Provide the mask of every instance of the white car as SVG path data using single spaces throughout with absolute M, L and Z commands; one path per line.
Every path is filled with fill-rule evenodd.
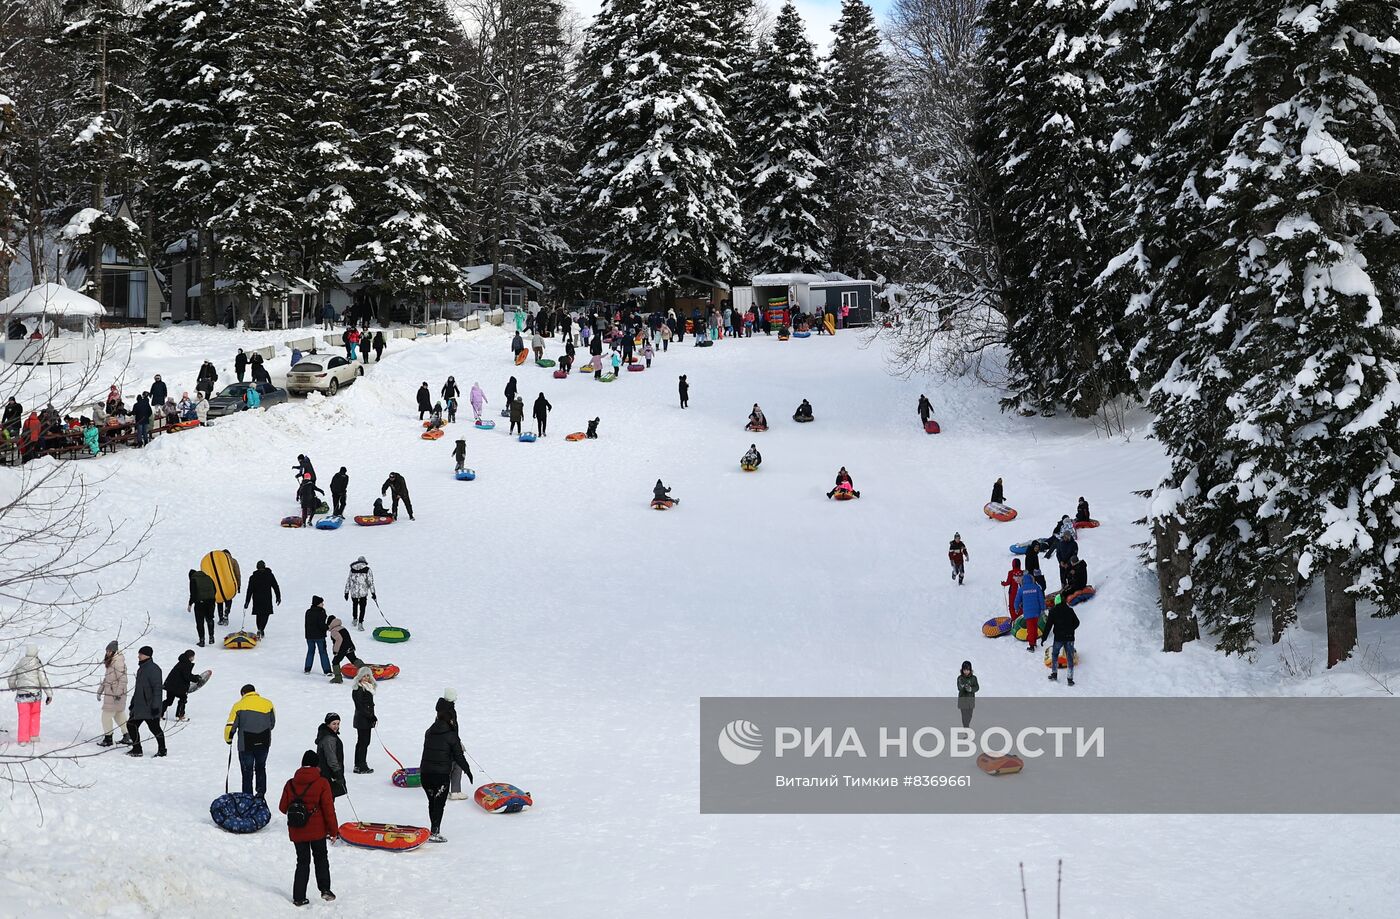
M 333 395 L 344 385 L 351 383 L 364 372 L 361 363 L 350 361 L 341 356 L 317 356 L 302 361 L 291 368 L 286 377 L 286 388 L 289 392 L 303 395 L 315 391 Z

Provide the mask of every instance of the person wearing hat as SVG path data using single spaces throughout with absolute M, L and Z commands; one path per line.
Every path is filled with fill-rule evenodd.
M 964 573 L 964 564 L 966 559 L 970 558 L 970 554 L 959 533 L 955 532 L 948 549 L 948 556 L 952 569 L 952 578 L 956 579 L 959 585 L 963 585 Z
M 958 694 L 958 707 L 961 713 L 962 723 L 963 728 L 970 728 L 971 721 L 975 704 L 975 696 L 980 688 L 977 678 L 974 674 L 970 661 L 963 661 L 956 683 Z
M 119 643 L 115 640 L 108 643 L 104 657 L 104 674 L 99 689 L 104 737 L 97 745 L 105 747 L 113 746 L 113 725 L 122 737 L 122 743 L 128 743 L 126 736 L 126 698 L 128 690 L 128 675 L 124 657 L 119 648 Z
M 256 795 L 265 798 L 267 786 L 265 766 L 276 718 L 274 707 L 271 702 L 258 694 L 253 684 L 245 684 L 241 690 L 241 697 L 231 708 L 225 730 L 225 742 L 232 746 L 234 735 L 238 734 L 238 756 L 242 777 L 242 793 L 253 794 L 256 778 Z
M 172 667 L 164 682 L 165 697 L 162 706 L 161 714 L 162 720 L 172 702 L 178 700 L 176 715 L 177 721 L 186 721 L 186 705 L 189 692 L 195 684 L 194 663 L 195 653 L 194 649 L 188 649 L 180 655 L 176 665 Z
M 363 666 L 357 672 L 352 691 L 352 699 L 355 710 L 353 725 L 357 733 L 354 772 L 358 774 L 371 774 L 374 770 L 367 765 L 367 753 L 370 743 L 371 733 L 377 724 L 374 699 L 377 686 L 371 667 Z
M 293 905 L 307 906 L 306 890 L 313 861 L 315 865 L 316 881 L 323 901 L 333 901 L 337 898 L 332 891 L 326 840 L 339 837 L 333 792 L 319 768 L 320 757 L 316 750 L 306 750 L 301 760 L 301 766 L 285 785 L 279 803 L 279 810 L 286 815 L 294 801 L 299 801 L 308 816 L 303 826 L 288 825 L 288 834 L 295 847 L 296 859 L 293 888 Z
M 344 599 L 352 602 L 352 621 L 359 631 L 364 631 L 364 621 L 368 600 L 372 598 L 378 600 L 372 572 L 364 556 L 360 556 L 351 564 L 344 590 Z
M 321 667 L 324 674 L 329 675 L 332 671 L 326 644 L 327 630 L 327 615 L 322 597 L 313 595 L 310 607 L 306 610 L 304 624 L 304 634 L 307 644 L 307 648 L 303 673 L 311 674 L 311 668 L 315 654 L 319 651 Z
M 205 644 L 205 634 L 207 629 L 209 644 L 213 644 L 215 640 L 214 625 L 214 618 L 217 602 L 217 586 L 211 577 L 201 570 L 190 569 L 188 573 L 189 583 L 189 599 L 187 605 L 187 612 L 192 609 L 195 615 L 198 637 L 198 646 L 202 648 Z
M 341 718 L 337 713 L 331 712 L 326 715 L 317 732 L 316 747 L 318 754 L 318 765 L 323 776 L 330 785 L 334 798 L 347 794 L 344 765 L 343 743 L 340 737 Z
M 460 732 L 457 712 L 455 708 L 455 702 L 458 696 L 454 688 L 444 688 L 442 695 L 436 703 L 436 711 L 439 717 L 444 717 L 450 724 L 454 731 Z M 461 780 L 463 773 L 462 768 L 455 762 L 451 765 L 449 796 L 449 800 L 461 800 L 466 798 L 467 794 L 463 792 Z
M 18 711 L 18 743 L 23 744 L 39 741 L 42 708 L 40 702 L 42 696 L 44 704 L 52 704 L 52 688 L 43 665 L 39 658 L 37 645 L 30 644 L 25 647 L 25 653 L 9 676 L 8 684 L 10 689 L 15 691 Z
M 331 683 L 343 683 L 343 674 L 340 668 L 343 661 L 348 659 L 357 671 L 363 665 L 356 655 L 356 648 L 348 627 L 337 617 L 331 614 L 326 625 L 327 632 L 333 643 L 333 656 L 331 662 Z
M 143 723 L 149 728 L 157 743 L 156 757 L 165 757 L 167 753 L 164 734 L 160 722 L 162 703 L 162 669 L 153 661 L 153 649 L 149 646 L 142 646 L 138 652 L 138 667 L 126 724 L 132 748 L 126 755 L 141 758 L 142 752 L 139 729 Z
M 470 781 L 474 781 L 455 723 L 455 692 L 449 689 L 437 703 L 435 720 L 425 733 L 424 744 L 419 767 L 422 786 L 427 797 L 430 822 L 430 842 L 443 843 L 447 841 L 440 831 L 443 814 L 448 795 L 452 767 L 456 765 L 465 773 Z
M 281 601 L 280 587 L 274 574 L 264 561 L 260 560 L 256 563 L 256 568 L 249 579 L 245 595 L 245 612 L 251 604 L 255 618 L 258 638 L 263 639 L 269 617 L 274 613 L 274 599 L 276 605 L 280 605 Z

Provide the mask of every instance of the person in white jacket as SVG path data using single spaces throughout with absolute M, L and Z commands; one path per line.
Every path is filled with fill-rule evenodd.
M 40 698 L 47 704 L 52 703 L 52 688 L 43 665 L 38 656 L 37 645 L 26 645 L 25 654 L 10 675 L 8 682 L 9 688 L 15 691 L 18 710 L 18 743 L 25 744 L 39 741 L 41 716 Z
M 360 556 L 356 561 L 351 564 L 344 592 L 344 599 L 352 601 L 352 623 L 360 631 L 364 631 L 364 621 L 368 599 L 372 598 L 377 599 L 373 575 L 364 556 Z
M 130 743 L 125 730 L 127 708 L 128 676 L 124 656 L 119 650 L 118 642 L 114 640 L 107 645 L 104 660 L 104 674 L 99 690 L 102 712 L 102 722 L 104 737 L 97 745 L 105 747 L 113 746 L 113 725 L 117 727 L 123 743 Z

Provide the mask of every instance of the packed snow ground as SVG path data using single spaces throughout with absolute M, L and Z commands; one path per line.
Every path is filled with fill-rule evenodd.
M 107 476 L 99 509 L 135 521 L 159 512 L 150 555 L 133 589 L 100 608 L 93 656 L 121 626 L 124 645 L 146 620 L 162 668 L 195 643 L 185 575 L 210 548 L 232 549 L 246 576 L 260 558 L 275 570 L 285 598 L 257 650 L 197 649 L 196 669 L 214 668 L 213 681 L 190 700 L 191 722 L 171 734 L 166 760 L 105 755 L 77 762 L 71 775 L 89 788 L 44 800 L 44 819 L 22 793 L 0 801 L 0 915 L 135 917 L 288 913 L 293 858 L 282 817 L 253 837 L 227 835 L 209 822 L 208 803 L 223 791 L 221 726 L 242 682 L 251 682 L 278 707 L 268 782 L 274 799 L 329 710 L 343 714 L 347 756 L 353 748 L 350 687 L 303 674 L 302 613 L 313 593 L 348 618 L 341 593 L 349 563 L 362 554 L 372 564 L 384 613 L 414 633 L 407 645 L 381 645 L 358 633 L 362 656 L 404 668 L 378 691 L 379 736 L 411 766 L 442 688 L 456 687 L 464 741 L 479 773 L 532 791 L 537 806 L 518 816 L 488 815 L 471 802 L 450 802 L 443 830 L 450 842 L 401 856 L 335 846 L 330 857 L 338 904 L 310 906 L 319 915 L 417 916 L 444 909 L 472 917 L 1020 916 L 1016 862 L 1025 861 L 1033 917 L 1053 909 L 1055 859 L 1064 858 L 1066 917 L 1383 915 L 1400 892 L 1383 844 L 1400 826 L 1394 817 L 701 816 L 698 812 L 698 698 L 716 695 L 952 695 L 959 662 L 972 659 L 984 694 L 1207 695 L 1376 693 L 1376 684 L 1353 663 L 1325 673 L 1325 638 L 1314 610 L 1290 636 L 1292 661 L 1317 661 L 1312 677 L 1290 676 L 1272 649 L 1247 662 L 1200 647 L 1162 655 L 1152 576 L 1136 559 L 1144 501 L 1131 493 L 1154 483 L 1165 461 L 1143 430 L 1109 441 L 1078 421 L 1012 418 L 997 411 L 995 393 L 971 382 L 906 382 L 885 374 L 881 344 L 865 347 L 861 336 L 674 345 L 650 370 L 602 386 L 580 373 L 560 382 L 535 365 L 511 366 L 506 332 L 490 329 L 446 340 L 393 341 L 384 363 L 334 399 L 314 397 L 83 464 L 84 474 Z M 1079 686 L 1049 685 L 1040 659 L 1009 639 L 985 640 L 979 625 L 1003 609 L 1008 542 L 1041 535 L 1082 494 L 1104 525 L 1080 541 L 1100 596 L 1081 610 Z M 306 451 L 325 483 L 340 464 L 350 467 L 350 513 L 366 513 L 389 471 L 405 474 L 419 519 L 376 529 L 280 530 L 277 520 L 295 511 L 291 464 Z M 158 368 L 178 394 L 205 358 L 217 358 L 223 382 L 238 335 L 179 328 L 141 337 L 127 378 L 144 381 Z M 449 374 L 487 390 L 494 433 L 459 423 L 438 443 L 420 440 L 413 393 L 425 379 L 435 393 Z M 350 801 L 338 800 L 339 819 L 425 823 L 424 794 L 391 786 L 392 761 L 373 746 L 374 776 L 349 775 Z M 498 413 L 508 375 L 517 375 L 528 407 L 541 388 L 554 406 L 547 438 L 529 445 L 507 435 Z M 45 711 L 45 744 L 98 733 L 99 706 L 92 696 L 62 692 Z M 1011 525 L 988 522 L 980 510 L 998 474 L 1022 518 Z M 967 585 L 950 582 L 944 548 L 954 529 L 970 544 Z M 864 498 L 840 505 L 823 499 L 838 466 L 847 466 Z M 1385 673 L 1390 624 L 1362 620 L 1362 640 Z M 925 436 L 914 412 L 919 391 L 928 391 L 946 433 Z M 651 484 L 662 477 L 684 501 L 668 514 L 648 508 Z M 450 450 L 464 436 L 476 482 L 455 481 Z M 753 401 L 765 408 L 773 429 L 751 436 L 742 426 Z M 736 461 L 755 440 L 765 459 L 759 474 L 742 474 Z M 602 418 L 598 442 L 564 442 L 596 415 Z M 794 425 L 789 415 L 804 396 L 815 405 L 816 424 Z M 677 374 L 690 375 L 691 408 L 678 409 Z

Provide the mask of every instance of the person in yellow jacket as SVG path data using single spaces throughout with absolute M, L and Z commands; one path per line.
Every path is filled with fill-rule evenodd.
M 238 755 L 242 777 L 242 793 L 254 794 L 254 781 L 256 777 L 256 795 L 265 798 L 267 786 L 265 767 L 272 731 L 275 726 L 275 709 L 271 702 L 258 694 L 252 684 L 244 684 L 241 697 L 231 708 L 225 730 L 225 742 L 232 745 L 235 732 L 238 736 Z

